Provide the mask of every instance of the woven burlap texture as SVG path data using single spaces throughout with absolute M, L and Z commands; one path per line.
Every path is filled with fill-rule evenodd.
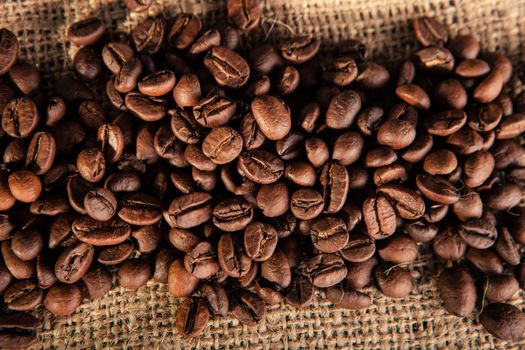
M 103 298 L 84 305 L 71 317 L 55 318 L 42 308 L 37 312 L 43 323 L 37 348 L 75 349 L 80 348 L 147 348 L 201 349 L 222 348 L 269 349 L 286 348 L 419 349 L 524 349 L 525 342 L 513 343 L 496 340 L 481 328 L 475 316 L 465 319 L 448 315 L 442 308 L 436 291 L 435 270 L 429 254 L 423 254 L 413 273 L 419 278 L 410 298 L 398 300 L 385 298 L 372 288 L 369 292 L 374 298 L 373 306 L 361 311 L 349 311 L 335 308 L 318 295 L 316 303 L 304 309 L 295 309 L 284 305 L 271 308 L 266 320 L 258 328 L 248 328 L 229 318 L 211 322 L 207 331 L 197 339 L 183 339 L 176 332 L 173 322 L 178 301 L 168 295 L 167 287 L 150 282 L 146 287 L 134 292 L 115 289 Z M 451 34 L 472 32 L 478 36 L 484 49 L 504 51 L 516 62 L 520 61 L 525 53 L 522 42 L 525 36 L 525 0 L 303 0 L 267 0 L 264 6 L 264 29 L 273 28 L 268 40 L 296 33 L 311 33 L 323 40 L 324 47 L 333 48 L 343 39 L 356 37 L 365 41 L 373 58 L 387 63 L 408 56 L 416 45 L 409 21 L 423 14 L 436 16 L 449 26 Z M 9 27 L 20 39 L 22 57 L 38 65 L 50 77 L 71 66 L 71 58 L 76 49 L 65 43 L 65 28 L 73 22 L 93 15 L 101 17 L 111 29 L 126 32 L 148 15 L 172 16 L 183 11 L 200 15 L 209 23 L 226 18 L 225 0 L 156 0 L 147 14 L 130 14 L 120 0 L 4 0 L 0 14 L 0 27 Z M 511 302 L 524 310 L 523 292 Z M 262 28 L 256 40 L 263 40 L 266 35 Z

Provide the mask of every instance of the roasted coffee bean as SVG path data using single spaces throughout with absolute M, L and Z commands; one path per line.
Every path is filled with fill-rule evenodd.
M 216 259 L 217 254 L 214 247 L 210 243 L 206 242 L 201 242 L 196 245 L 188 252 L 186 254 L 184 258 L 184 265 L 187 271 L 191 273 L 194 276 L 201 279 L 205 279 L 218 272 L 220 267 Z
M 447 149 L 436 149 L 428 154 L 425 158 L 423 164 L 423 168 L 428 174 L 433 175 L 444 175 L 449 174 L 455 170 L 458 164 L 458 160 L 453 152 Z
M 180 108 L 191 107 L 195 106 L 199 101 L 201 97 L 201 86 L 197 76 L 193 74 L 189 73 L 181 76 L 178 80 L 173 90 L 173 96 L 176 103 Z
M 184 264 L 182 259 L 176 259 L 171 265 L 169 269 L 168 276 L 168 287 L 170 294 L 174 297 L 178 298 L 183 297 L 187 297 L 196 291 L 200 280 L 194 276 L 185 269 Z
M 503 263 L 499 257 L 494 251 L 490 250 L 480 250 L 470 247 L 466 253 L 465 258 L 479 271 L 484 274 L 493 275 L 502 274 L 504 270 Z
M 202 145 L 202 149 L 205 156 L 211 159 L 215 164 L 224 164 L 232 162 L 236 158 L 238 157 L 242 150 L 243 142 L 241 135 L 233 128 L 224 126 L 224 127 L 215 128 L 205 138 Z
M 119 268 L 117 277 L 118 279 L 119 285 L 123 288 L 130 290 L 135 290 L 140 288 L 144 286 L 147 282 L 151 273 L 150 265 L 148 260 L 142 259 L 132 259 L 124 262 Z
M 349 287 L 355 290 L 358 290 L 370 285 L 373 279 L 373 273 L 374 269 L 378 263 L 378 259 L 373 256 L 371 258 L 363 262 L 359 263 L 352 263 L 348 264 L 347 268 L 348 272 L 345 278 L 344 283 Z
M 126 95 L 125 100 L 125 104 L 129 111 L 141 119 L 148 122 L 158 121 L 164 117 L 166 113 L 166 111 L 163 105 L 164 100 L 158 98 L 152 97 L 138 93 L 132 92 Z
M 314 296 L 314 288 L 306 276 L 302 275 L 296 275 L 292 280 L 285 298 L 286 303 L 295 307 L 299 307 L 300 308 L 308 306 L 313 300 Z
M 56 148 L 55 140 L 52 135 L 46 132 L 38 132 L 34 134 L 27 151 L 26 162 L 26 167 L 37 175 L 41 175 L 47 172 L 51 167 L 55 158 Z
M 393 163 L 388 165 L 378 168 L 374 171 L 373 178 L 374 183 L 376 186 L 380 186 L 384 184 L 393 183 L 401 183 L 407 181 L 408 177 L 408 173 L 406 167 L 398 163 Z
M 346 201 L 349 187 L 349 175 L 345 167 L 337 162 L 329 162 L 324 165 L 319 176 L 319 181 L 322 187 L 325 207 L 324 213 L 333 214 L 339 212 L 342 208 Z
M 335 306 L 346 309 L 362 309 L 368 307 L 372 302 L 371 298 L 367 295 L 358 291 L 355 291 L 347 287 L 344 287 L 343 284 L 338 284 L 338 285 L 328 288 L 325 293 L 327 299 L 331 301 Z
M 394 205 L 398 213 L 401 218 L 414 220 L 420 218 L 425 212 L 425 204 L 421 196 L 413 190 L 402 185 L 392 184 L 387 184 L 379 187 L 378 192 L 386 196 Z
M 413 21 L 413 26 L 415 34 L 419 42 L 424 46 L 440 46 L 446 43 L 448 39 L 448 32 L 446 28 L 439 21 L 432 17 L 421 17 Z
M 250 75 L 250 68 L 247 62 L 237 53 L 225 47 L 219 46 L 211 49 L 203 60 L 205 66 L 213 76 L 219 85 L 231 88 L 240 88 L 246 84 Z
M 301 109 L 300 114 L 300 127 L 308 133 L 312 133 L 316 127 L 318 122 L 319 117 L 321 112 L 320 107 L 317 103 L 312 103 L 304 105 Z
M 255 28 L 259 23 L 262 13 L 262 2 L 258 0 L 250 0 L 246 1 L 227 1 L 227 10 L 228 16 L 231 20 L 234 25 L 241 31 L 249 31 Z
M 8 309 L 18 311 L 29 311 L 37 307 L 42 302 L 43 296 L 43 290 L 38 287 L 32 280 L 18 280 L 11 284 L 4 293 L 4 302 Z
M 384 261 L 389 262 L 395 264 L 409 264 L 413 263 L 417 260 L 418 254 L 418 249 L 417 245 L 411 238 L 404 235 L 394 235 L 378 243 L 377 248 L 379 255 Z
M 183 110 L 175 109 L 168 112 L 172 117 L 171 122 L 171 128 L 174 135 L 180 140 L 185 143 L 191 144 L 195 144 L 201 141 L 202 135 L 202 131 L 201 127 L 197 124 L 194 118 L 188 113 Z
M 253 219 L 253 206 L 248 202 L 242 198 L 238 197 L 235 197 L 217 204 L 213 210 L 213 223 L 220 229 L 227 232 L 231 232 L 243 230 Z
M 65 316 L 74 313 L 76 309 L 80 306 L 82 297 L 80 289 L 76 285 L 64 284 L 54 284 L 47 293 L 45 298 L 43 302 L 46 309 L 55 315 L 60 316 Z
M 7 268 L 12 276 L 17 279 L 25 279 L 30 278 L 33 274 L 34 266 L 34 261 L 28 261 L 20 259 L 17 255 L 15 255 L 12 249 L 9 241 L 4 241 L 1 246 L 1 251 L 4 263 Z
M 202 28 L 202 24 L 199 18 L 187 13 L 182 13 L 177 15 L 167 37 L 167 40 L 170 45 L 175 48 L 181 50 L 185 49 L 191 46 L 197 36 Z
M 176 313 L 175 320 L 175 326 L 180 335 L 188 337 L 194 337 L 199 335 L 206 327 L 209 321 L 210 313 L 206 304 L 202 298 L 186 298 L 179 306 Z
M 212 216 L 211 201 L 212 197 L 208 193 L 200 192 L 196 192 L 178 197 L 173 200 L 164 216 L 166 220 L 171 227 L 186 228 L 191 228 L 199 225 L 209 220 Z
M 218 284 L 214 283 L 206 283 L 200 288 L 201 294 L 205 301 L 211 313 L 212 317 L 226 317 L 228 312 L 229 307 L 228 300 L 228 296 L 224 288 Z
M 105 173 L 106 167 L 104 156 L 98 149 L 94 148 L 90 148 L 82 151 L 77 155 L 76 165 L 80 175 L 82 176 L 82 178 L 89 182 L 96 182 L 100 181 L 103 177 Z
M 41 233 L 33 229 L 24 229 L 19 231 L 14 234 L 11 240 L 11 252 L 15 255 L 20 259 L 27 261 L 31 260 L 35 258 L 39 255 L 42 250 L 44 246 L 44 241 Z
M 355 60 L 350 57 L 343 56 L 334 59 L 333 61 L 327 62 L 323 68 L 323 79 L 329 82 L 333 83 L 338 86 L 346 86 L 353 82 L 356 78 L 358 74 L 358 69 Z
M 103 62 L 106 66 L 112 73 L 117 74 L 119 73 L 123 65 L 128 63 L 132 59 L 134 55 L 133 49 L 127 44 L 123 42 L 110 42 L 104 46 L 101 53 Z
M 20 312 L 13 312 L 9 313 L 6 313 L 0 316 L 0 346 L 4 348 L 10 348 L 14 349 L 21 348 L 28 348 L 34 344 L 37 343 L 38 339 L 36 334 L 36 330 L 38 325 L 38 319 L 29 314 Z
M 434 99 L 437 103 L 446 108 L 450 108 L 458 110 L 465 108 L 468 98 L 466 90 L 463 86 L 458 80 L 454 79 L 447 79 L 442 81 L 435 86 Z
M 496 139 L 510 139 L 518 136 L 525 131 L 525 114 L 521 113 L 515 113 L 503 119 L 499 125 L 496 130 Z
M 291 122 L 290 109 L 280 98 L 268 95 L 264 95 L 255 98 L 251 104 L 251 111 L 262 133 L 270 140 L 279 140 L 285 137 L 291 131 Z
M 374 240 L 386 238 L 394 233 L 396 228 L 396 214 L 393 207 L 385 196 L 381 195 L 375 195 L 377 196 L 368 197 L 363 203 L 362 212 L 363 210 L 363 218 L 366 225 L 368 235 Z
M 438 233 L 436 237 L 432 241 L 432 245 L 434 253 L 437 257 L 445 261 L 458 261 L 464 257 L 467 248 L 467 244 L 464 241 L 459 234 L 457 229 L 452 227 L 448 227 Z
M 391 147 L 380 146 L 375 148 L 370 149 L 366 154 L 364 160 L 364 166 L 371 168 L 382 167 L 391 164 L 397 160 L 397 154 Z
M 305 141 L 305 146 L 306 154 L 307 158 L 314 167 L 318 168 L 324 165 L 329 159 L 329 151 L 328 146 L 322 139 L 314 137 L 315 138 L 310 138 Z
M 159 51 L 162 44 L 164 38 L 164 34 L 165 30 L 163 21 L 159 18 L 148 18 L 137 25 L 133 30 L 131 34 L 131 38 L 134 43 L 136 48 L 138 52 L 146 52 L 150 54 L 153 54 Z
M 501 303 L 494 303 L 486 306 L 480 316 L 480 322 L 487 331 L 493 335 L 501 339 L 516 341 L 522 339 L 525 328 L 525 314 L 519 309 L 513 305 Z
M 361 98 L 359 94 L 351 89 L 340 93 L 332 98 L 328 107 L 325 118 L 326 124 L 329 128 L 338 129 L 345 129 L 352 125 L 361 107 Z
M 495 243 L 497 236 L 497 231 L 495 227 L 484 221 L 480 219 L 470 219 L 460 225 L 458 231 L 463 240 L 470 246 L 479 249 L 485 249 L 491 246 Z
M 377 135 L 377 140 L 379 144 L 383 145 L 388 146 L 395 150 L 400 149 L 407 147 L 414 142 L 416 135 L 416 131 L 414 126 L 412 122 L 410 121 L 399 119 L 393 119 L 385 122 L 378 128 Z
M 68 248 L 62 253 L 56 262 L 55 267 L 55 276 L 62 282 L 70 284 L 75 283 L 83 277 L 89 268 L 93 259 L 94 253 L 94 248 L 90 245 L 84 242 L 80 242 L 75 245 Z
M 106 221 L 112 218 L 116 212 L 117 206 L 117 200 L 113 194 L 109 190 L 102 188 L 98 188 L 89 192 L 88 192 L 84 198 L 84 207 L 88 215 L 94 219 L 100 221 Z
M 471 154 L 466 158 L 463 168 L 464 174 L 464 181 L 467 186 L 472 187 L 477 187 L 481 185 L 488 179 L 492 172 L 495 166 L 495 162 L 494 158 L 491 153 L 482 150 Z
M 112 276 L 110 272 L 104 267 L 100 265 L 96 265 L 91 267 L 89 271 L 86 273 L 82 279 L 83 284 L 86 288 L 89 295 L 89 298 L 94 299 L 100 298 L 107 294 L 112 287 Z
M 9 191 L 13 197 L 20 202 L 29 203 L 36 201 L 40 195 L 42 190 L 42 185 L 39 178 L 32 172 L 28 170 L 18 170 L 9 175 L 8 180 Z
M 252 262 L 245 252 L 244 249 L 243 243 L 238 235 L 228 233 L 224 233 L 219 240 L 217 251 L 218 255 L 218 259 L 221 269 L 229 276 L 238 278 L 244 276 L 249 273 Z
M 310 234 L 313 244 L 320 252 L 327 253 L 334 253 L 344 248 L 348 242 L 349 237 L 346 225 L 343 220 L 337 217 L 329 216 L 314 221 L 311 227 Z
M 357 161 L 360 157 L 362 153 L 364 146 L 364 140 L 362 136 L 356 132 L 352 131 L 349 131 L 342 134 L 336 139 L 334 143 L 332 155 L 332 159 L 337 160 L 341 165 L 346 166 L 352 164 Z
M 292 161 L 286 165 L 284 176 L 289 180 L 300 186 L 308 187 L 313 186 L 316 182 L 317 176 L 314 167 L 310 164 L 306 162 L 302 161 Z
M 304 137 L 300 132 L 293 131 L 284 138 L 276 142 L 276 151 L 279 157 L 284 160 L 288 161 L 296 159 L 300 157 L 304 154 L 303 147 Z
M 342 258 L 333 254 L 319 254 L 309 260 L 307 266 L 307 272 L 311 282 L 315 287 L 326 288 L 335 285 L 342 281 L 347 276 L 347 269 Z
M 493 101 L 500 93 L 502 89 L 503 83 L 503 79 L 501 74 L 497 70 L 493 70 L 485 79 L 480 82 L 473 92 L 472 96 L 475 101 L 481 103 L 488 103 Z
M 106 122 L 105 112 L 102 106 L 98 102 L 88 100 L 81 103 L 79 107 L 78 112 L 80 119 L 84 125 L 88 128 L 93 129 L 97 129 Z
M 439 47 L 430 47 L 419 50 L 415 54 L 415 58 L 417 63 L 424 69 L 437 74 L 443 74 L 451 72 L 454 66 L 455 61 L 453 56 L 451 52 L 445 48 Z
M 99 250 L 96 260 L 100 263 L 106 265 L 118 265 L 127 260 L 129 256 L 133 253 L 134 249 L 134 244 L 130 241 L 124 241 L 122 243 L 105 247 Z
M 324 208 L 324 201 L 322 195 L 318 192 L 312 189 L 307 188 L 303 188 L 298 190 L 292 194 L 291 198 L 290 207 L 291 211 L 296 218 L 303 220 L 309 220 L 314 218 L 320 215 Z
M 246 151 L 242 153 L 239 158 L 238 167 L 248 179 L 261 184 L 268 184 L 276 182 L 282 175 L 284 171 L 284 165 L 281 160 L 271 153 L 263 150 L 254 150 L 252 151 Z
M 459 194 L 456 188 L 450 182 L 443 178 L 438 176 L 432 175 L 419 174 L 416 178 L 416 184 L 418 188 L 425 197 L 433 201 L 443 204 L 453 204 L 459 200 Z
M 100 39 L 105 32 L 105 27 L 104 23 L 100 18 L 91 17 L 74 23 L 68 28 L 68 33 L 67 33 L 69 41 L 75 45 L 81 46 L 86 45 L 90 45 L 94 43 Z
M 521 187 L 515 184 L 511 183 L 506 183 L 502 184 L 499 184 L 491 188 L 491 190 L 486 192 L 485 198 L 485 202 L 488 207 L 494 210 L 501 211 L 505 211 L 510 209 L 516 206 L 521 202 L 523 194 Z
M 472 314 L 475 307 L 477 295 L 475 283 L 473 277 L 465 268 L 458 266 L 453 266 L 455 267 L 445 269 L 440 273 L 438 281 L 438 287 L 440 298 L 442 299 L 445 310 L 457 316 L 468 316 Z
M 402 85 L 397 87 L 395 91 L 397 96 L 404 101 L 409 104 L 417 108 L 426 110 L 430 109 L 430 99 L 427 93 L 420 87 L 414 84 L 408 84 Z
M 243 145 L 246 150 L 250 150 L 258 148 L 263 144 L 266 138 L 260 129 L 252 113 L 247 113 L 243 118 L 241 122 L 239 132 L 243 140 Z
M 140 193 L 135 193 L 126 196 L 121 200 L 118 215 L 121 219 L 131 225 L 152 225 L 160 221 L 161 217 L 162 217 L 161 206 L 157 199 L 154 196 Z
M 74 233 L 80 241 L 97 246 L 115 245 L 123 242 L 130 236 L 131 232 L 129 224 L 119 219 L 115 218 L 105 222 L 97 221 L 88 216 L 84 216 L 75 220 L 72 225 L 72 229 Z
M 318 39 L 308 35 L 302 36 L 297 36 L 286 42 L 281 45 L 281 53 L 284 59 L 293 63 L 298 64 L 303 63 L 313 58 L 317 53 L 320 47 L 320 42 Z
M 2 116 L 2 129 L 10 136 L 16 138 L 23 138 L 27 137 L 35 130 L 40 118 L 37 108 L 34 102 L 27 97 L 19 97 L 8 102 L 3 111 Z
M 211 94 L 211 95 L 203 99 L 193 106 L 193 115 L 196 121 L 203 126 L 209 128 L 215 128 L 226 125 L 234 115 L 237 110 L 237 105 L 233 100 L 219 95 Z
M 15 63 L 17 59 L 19 51 L 19 45 L 16 37 L 14 33 L 7 29 L 3 28 L 0 31 L 0 45 L 1 49 L 0 62 L 0 75 L 3 75 L 8 72 Z
M 189 51 L 190 54 L 195 55 L 206 52 L 211 49 L 220 45 L 221 41 L 221 36 L 220 32 L 216 29 L 210 29 L 204 33 L 198 38 L 195 41 L 190 48 Z
M 425 243 L 430 241 L 435 238 L 438 232 L 438 226 L 434 224 L 425 222 L 424 220 L 416 220 L 418 221 L 413 221 L 405 223 L 404 227 L 404 231 L 416 242 Z
M 8 164 L 9 163 L 17 163 L 22 162 L 26 160 L 27 146 L 26 140 L 22 139 L 13 139 L 6 147 L 4 151 L 2 159 L 4 163 Z
M 150 253 L 154 251 L 158 248 L 160 241 L 162 237 L 162 233 L 159 223 L 154 225 L 141 226 L 136 229 L 132 231 L 132 237 L 137 244 L 137 250 L 143 253 Z
M 244 325 L 252 327 L 256 325 L 265 318 L 266 312 L 266 307 L 262 299 L 252 292 L 240 289 L 231 293 L 229 296 L 230 304 L 230 310 L 233 316 Z
M 473 59 L 477 57 L 480 50 L 479 42 L 474 35 L 469 34 L 465 35 L 460 35 L 456 36 L 449 41 L 448 46 L 451 52 L 459 59 Z
M 511 274 L 503 274 L 505 275 L 486 276 L 483 283 L 485 297 L 491 302 L 504 302 L 513 298 L 519 289 L 519 284 L 515 277 Z
M 266 185 L 262 185 L 257 193 L 256 200 L 256 204 L 259 209 L 262 210 L 262 214 L 268 218 L 281 216 L 287 212 L 289 208 L 290 198 L 288 188 L 286 184 L 282 182 L 277 182 L 275 183 Z
M 400 267 L 394 265 L 394 266 L 379 265 L 379 266 L 375 268 L 375 278 L 380 291 L 386 296 L 392 298 L 402 298 L 409 295 L 413 287 L 413 279 L 408 271 Z
M 374 254 L 377 248 L 371 238 L 363 234 L 355 232 L 351 232 L 347 243 L 340 251 L 341 256 L 346 260 L 354 263 L 358 263 L 363 262 L 371 258 Z
M 105 155 L 105 159 L 110 163 L 114 163 L 119 160 L 123 152 L 125 145 L 124 135 L 121 129 L 115 124 L 103 124 L 98 128 L 97 135 L 98 146 L 100 151 Z
M 89 46 L 84 46 L 76 53 L 73 62 L 73 66 L 76 73 L 79 78 L 86 81 L 91 81 L 97 79 L 101 74 L 103 70 L 103 62 L 98 53 L 93 47 Z
M 498 237 L 495 246 L 497 252 L 500 257 L 508 263 L 512 265 L 516 265 L 520 264 L 521 257 L 519 253 L 518 249 L 512 236 L 509 231 L 506 227 L 499 228 Z

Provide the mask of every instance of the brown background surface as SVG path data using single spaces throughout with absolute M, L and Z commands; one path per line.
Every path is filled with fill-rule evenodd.
M 441 308 L 435 289 L 435 266 L 430 266 L 430 255 L 423 253 L 414 271 L 420 275 L 411 297 L 399 300 L 382 297 L 376 290 L 369 290 L 375 301 L 368 309 L 359 312 L 336 309 L 318 295 L 318 301 L 309 307 L 299 310 L 284 306 L 272 307 L 266 321 L 256 328 L 246 328 L 233 319 L 215 320 L 201 338 L 186 340 L 177 335 L 173 323 L 177 301 L 169 296 L 165 286 L 152 283 L 136 292 L 129 292 L 118 289 L 111 291 L 106 297 L 80 307 L 76 314 L 65 318 L 54 318 L 42 308 L 37 311 L 44 327 L 39 334 L 41 348 L 173 348 L 177 349 L 202 348 L 290 349 L 297 348 L 406 349 L 524 349 L 525 342 L 512 343 L 496 340 L 481 329 L 475 316 L 463 320 L 449 315 Z M 333 49 L 341 39 L 359 37 L 366 42 L 372 57 L 383 62 L 390 62 L 407 56 L 417 46 L 408 21 L 422 14 L 437 16 L 449 26 L 451 34 L 473 32 L 478 36 L 484 49 L 505 51 L 517 63 L 525 56 L 525 0 L 481 0 L 477 1 L 443 0 L 269 0 L 265 2 L 264 26 L 267 30 L 275 20 L 288 24 L 297 33 L 312 33 L 323 40 L 323 46 Z M 65 28 L 73 22 L 91 15 L 99 16 L 114 30 L 128 31 L 147 15 L 171 16 L 183 11 L 201 15 L 209 23 L 225 17 L 225 0 L 154 0 L 155 4 L 147 14 L 130 14 L 120 0 L 3 0 L 0 15 L 0 26 L 12 29 L 19 37 L 22 57 L 39 66 L 49 77 L 69 67 L 75 50 L 65 42 Z M 289 30 L 278 24 L 273 27 L 269 41 L 290 34 Z M 523 310 L 525 303 L 521 292 L 512 302 Z M 256 40 L 263 40 L 265 35 L 262 27 Z

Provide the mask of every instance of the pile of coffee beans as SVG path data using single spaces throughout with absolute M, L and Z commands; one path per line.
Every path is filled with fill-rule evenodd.
M 18 58 L 18 41 L 10 30 L 0 29 L 0 105 L 1 115 L 0 216 L 0 290 L 7 312 L 0 316 L 0 346 L 23 347 L 36 341 L 37 320 L 27 312 L 42 305 L 55 315 L 72 315 L 82 302 L 104 296 L 115 284 L 134 291 L 151 279 L 168 285 L 169 293 L 182 300 L 174 323 L 183 336 L 198 336 L 212 319 L 230 315 L 249 327 L 264 320 L 267 306 L 283 303 L 302 308 L 312 303 L 317 288 L 338 308 L 365 309 L 373 301 L 363 288 L 374 284 L 385 297 L 404 298 L 417 289 L 410 266 L 418 261 L 421 249 L 431 248 L 437 262 L 439 293 L 448 312 L 464 318 L 478 313 L 481 324 L 492 334 L 502 339 L 519 340 L 525 331 L 525 313 L 507 302 L 525 285 L 525 265 L 521 261 L 521 244 L 525 244 L 525 205 L 523 199 L 525 180 L 525 93 L 512 100 L 507 86 L 514 67 L 503 53 L 482 51 L 474 35 L 450 37 L 446 28 L 433 18 L 417 18 L 412 25 L 421 48 L 394 69 L 369 61 L 365 44 L 351 38 L 342 43 L 336 54 L 319 54 L 320 40 L 304 34 L 275 45 L 264 43 L 249 49 L 240 43 L 261 26 L 261 1 L 228 1 L 229 22 L 206 28 L 197 16 L 185 12 L 169 20 L 150 17 L 136 26 L 129 37 L 107 31 L 101 18 L 88 18 L 73 24 L 67 33 L 70 43 L 79 47 L 73 61 L 74 75 L 65 75 L 43 90 L 38 68 Z M 129 9 L 144 12 L 152 1 L 126 0 Z

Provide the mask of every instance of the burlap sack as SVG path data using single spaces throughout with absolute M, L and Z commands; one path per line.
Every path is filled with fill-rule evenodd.
M 436 292 L 434 267 L 429 253 L 423 253 L 414 271 L 418 275 L 417 284 L 410 298 L 395 300 L 383 297 L 375 290 L 368 291 L 374 298 L 373 306 L 361 311 L 348 311 L 334 308 L 319 295 L 315 304 L 301 310 L 282 305 L 271 309 L 266 320 L 257 328 L 245 328 L 232 318 L 212 322 L 206 332 L 198 339 L 182 339 L 174 329 L 174 318 L 177 301 L 169 296 L 165 286 L 152 283 L 134 293 L 116 289 L 103 298 L 84 305 L 72 317 L 54 318 L 42 308 L 37 312 L 43 324 L 37 348 L 174 348 L 178 349 L 201 348 L 227 348 L 265 349 L 284 348 L 420 349 L 524 349 L 525 342 L 513 343 L 496 340 L 481 328 L 475 316 L 463 319 L 448 315 L 442 308 Z M 500 50 L 510 55 L 515 63 L 520 61 L 525 53 L 522 41 L 525 37 L 525 0 L 268 0 L 265 5 L 263 28 L 270 31 L 269 40 L 295 33 L 312 33 L 322 39 L 325 47 L 332 48 L 342 39 L 356 37 L 365 40 L 373 57 L 386 63 L 408 56 L 416 45 L 409 21 L 422 14 L 437 16 L 449 26 L 451 34 L 471 32 L 477 34 L 484 49 Z M 128 31 L 146 15 L 129 14 L 120 0 L 4 0 L 0 17 L 0 27 L 8 27 L 20 37 L 21 56 L 53 75 L 69 67 L 74 49 L 65 42 L 65 28 L 73 22 L 92 15 L 99 16 L 114 30 Z M 154 0 L 155 4 L 147 15 L 171 16 L 182 11 L 193 12 L 211 22 L 226 17 L 225 0 Z M 524 310 L 523 292 L 511 302 Z M 264 40 L 266 33 L 262 28 L 257 40 Z

